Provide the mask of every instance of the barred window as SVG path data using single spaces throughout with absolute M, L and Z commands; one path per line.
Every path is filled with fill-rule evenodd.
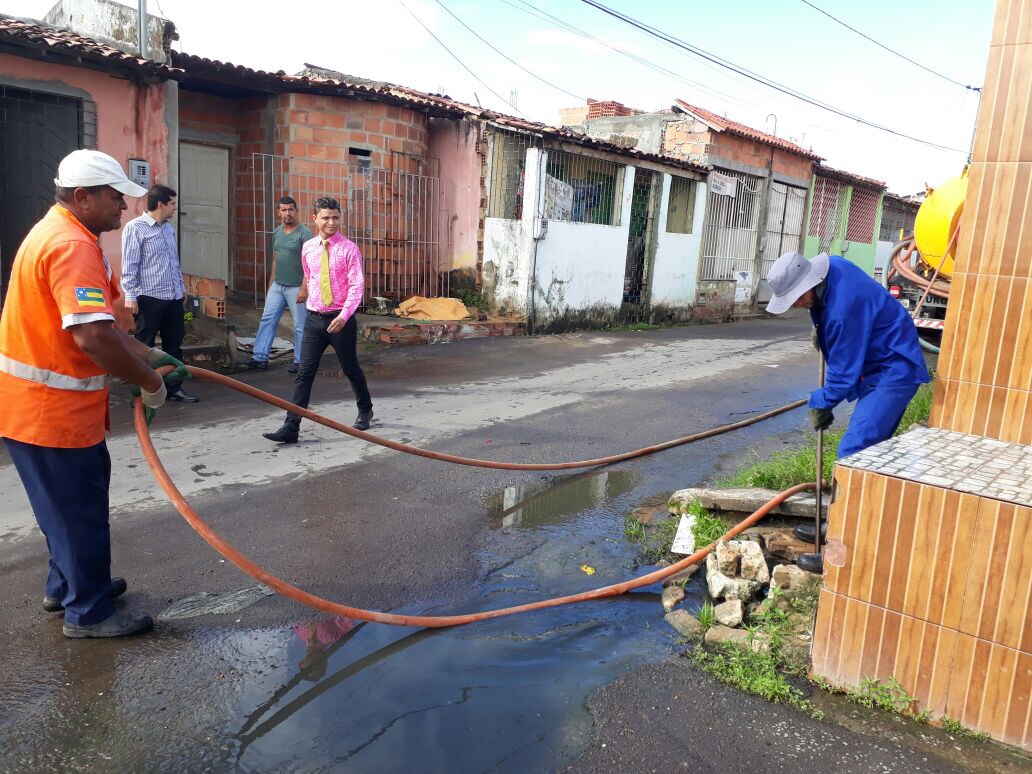
M 874 242 L 874 228 L 881 196 L 879 192 L 854 187 L 850 203 L 845 237 L 848 241 L 869 244 Z
M 674 176 L 671 181 L 669 196 L 666 229 L 667 233 L 678 233 L 687 234 L 692 233 L 696 194 L 696 181 L 689 178 Z
M 904 207 L 889 199 L 883 200 L 882 215 L 879 234 L 879 241 L 896 242 L 900 240 L 901 231 L 905 234 L 913 234 L 917 205 Z
M 559 151 L 549 150 L 544 183 L 544 217 L 551 220 L 606 225 L 620 225 L 620 202 L 623 186 L 623 167 L 615 163 L 595 158 Z
M 527 150 L 531 144 L 532 138 L 526 135 L 502 132 L 495 132 L 492 136 L 489 193 L 488 217 L 519 220 L 522 216 L 524 184 Z

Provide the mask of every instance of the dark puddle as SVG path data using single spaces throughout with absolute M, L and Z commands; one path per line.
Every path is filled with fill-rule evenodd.
M 589 694 L 635 666 L 664 658 L 672 651 L 673 635 L 662 619 L 656 586 L 612 600 L 578 604 L 451 629 L 415 631 L 330 618 L 297 627 L 280 660 L 292 668 L 278 670 L 247 693 L 262 696 L 228 732 L 238 743 L 236 763 L 247 770 L 280 770 L 304 761 L 306 769 L 403 770 L 462 772 L 552 770 L 577 757 L 592 738 L 592 720 L 584 704 Z M 614 470 L 534 482 L 506 489 L 489 502 L 491 518 L 511 532 L 511 557 L 483 556 L 488 570 L 478 594 L 481 609 L 491 609 L 594 588 L 647 571 L 636 566 L 637 547 L 623 539 L 623 515 L 633 507 L 630 496 L 640 479 L 638 473 Z M 470 611 L 437 607 L 430 614 Z M 536 535 L 527 548 L 519 539 Z M 589 577 L 580 566 L 596 570 Z

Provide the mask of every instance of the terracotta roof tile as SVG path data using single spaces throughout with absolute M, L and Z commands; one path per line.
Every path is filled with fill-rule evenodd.
M 852 185 L 857 185 L 878 190 L 885 190 L 887 186 L 885 182 L 869 178 L 845 171 L 836 169 L 820 164 L 814 167 L 814 174 L 817 176 L 822 176 L 837 180 Z
M 114 65 L 127 66 L 137 70 L 174 79 L 181 74 L 181 70 L 149 59 L 142 59 L 136 56 L 65 29 L 50 26 L 34 20 L 22 19 L 0 14 L 0 42 L 34 48 L 41 47 L 54 52 L 63 52 Z
M 780 148 L 793 153 L 815 160 L 820 160 L 823 158 L 811 151 L 775 136 L 764 133 L 740 123 L 720 116 L 705 109 L 690 104 L 679 99 L 676 102 L 676 107 L 695 116 L 720 131 L 726 131 L 765 144 Z

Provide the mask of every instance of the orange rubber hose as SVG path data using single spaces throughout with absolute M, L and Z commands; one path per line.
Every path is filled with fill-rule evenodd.
M 363 609 L 337 603 L 309 593 L 269 573 L 239 552 L 213 530 L 188 503 L 169 476 L 154 448 L 141 401 L 137 398 L 134 402 L 135 428 L 146 460 L 160 486 L 178 511 L 200 536 L 220 554 L 246 573 L 283 596 L 312 608 L 334 615 L 390 625 L 436 628 L 456 626 L 536 610 L 621 595 L 634 589 L 654 584 L 704 559 L 713 547 L 708 546 L 672 565 L 634 579 L 584 592 L 505 608 L 464 615 L 436 616 L 401 615 Z M 815 487 L 815 483 L 804 483 L 785 490 L 725 533 L 720 539 L 730 539 L 757 522 L 777 505 L 793 495 Z
M 629 452 L 587 460 L 561 463 L 511 463 L 477 459 L 428 450 L 383 438 L 327 418 L 309 410 L 301 408 L 286 400 L 217 372 L 190 366 L 186 369 L 196 378 L 215 383 L 253 397 L 329 428 L 381 446 L 417 456 L 462 465 L 495 469 L 535 471 L 571 469 L 609 464 L 636 458 L 748 426 L 805 405 L 808 399 L 802 399 L 740 421 Z M 158 371 L 163 373 L 173 369 L 165 367 Z

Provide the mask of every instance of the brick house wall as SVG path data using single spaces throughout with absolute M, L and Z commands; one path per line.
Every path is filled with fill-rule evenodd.
M 706 156 L 708 162 L 718 166 L 721 159 L 752 167 L 757 170 L 766 170 L 771 163 L 775 174 L 787 175 L 803 180 L 809 180 L 813 173 L 813 160 L 785 150 L 727 132 L 715 132 L 704 123 L 691 118 L 685 120 L 670 123 L 667 127 L 664 138 L 663 152 L 676 157 L 700 161 Z

